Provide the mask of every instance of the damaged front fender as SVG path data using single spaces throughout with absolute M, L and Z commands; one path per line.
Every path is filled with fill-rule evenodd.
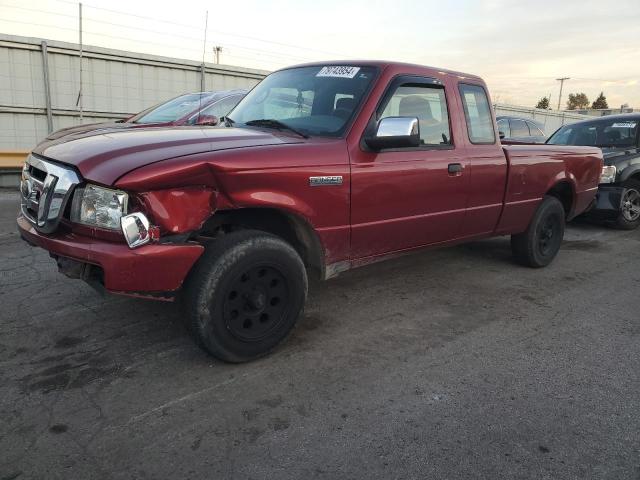
M 154 224 L 160 227 L 161 233 L 170 234 L 178 234 L 198 230 L 202 227 L 204 223 L 216 210 L 217 191 L 208 187 L 182 187 L 136 193 L 145 212 L 147 213 Z

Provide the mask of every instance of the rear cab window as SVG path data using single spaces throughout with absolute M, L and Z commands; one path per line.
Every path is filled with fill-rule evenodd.
M 496 140 L 491 110 L 486 92 L 482 86 L 460 83 L 459 89 L 463 105 L 468 135 L 470 142 L 474 144 L 495 144 Z

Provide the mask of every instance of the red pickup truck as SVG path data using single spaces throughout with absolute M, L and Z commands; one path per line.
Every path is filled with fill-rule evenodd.
M 352 62 L 341 64 L 309 64 L 276 71 L 254 88 L 225 119 L 226 128 L 192 127 L 141 129 L 105 133 L 95 132 L 45 141 L 36 147 L 25 163 L 21 185 L 22 203 L 17 225 L 24 240 L 48 250 L 66 275 L 96 284 L 111 292 L 166 300 L 183 299 L 185 316 L 198 343 L 217 358 L 233 362 L 246 361 L 268 353 L 290 333 L 305 303 L 308 273 L 327 279 L 351 268 L 424 247 L 450 244 L 498 235 L 511 235 L 513 253 L 519 262 L 536 268 L 550 264 L 561 246 L 566 220 L 583 212 L 592 204 L 602 170 L 602 153 L 598 148 L 536 145 L 501 146 L 486 86 L 478 76 L 407 64 L 375 62 Z

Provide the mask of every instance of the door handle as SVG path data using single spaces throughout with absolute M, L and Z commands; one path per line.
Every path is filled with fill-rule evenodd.
M 463 170 L 463 166 L 459 163 L 453 163 L 448 165 L 448 171 L 449 175 L 454 176 L 459 176 L 462 174 Z

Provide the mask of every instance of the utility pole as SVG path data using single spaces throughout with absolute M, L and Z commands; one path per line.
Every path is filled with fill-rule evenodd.
M 562 95 L 564 81 L 568 80 L 571 78 L 569 77 L 564 77 L 562 78 L 557 78 L 556 80 L 561 82 L 560 87 L 559 97 L 558 104 L 558 108 L 556 109 L 560 110 Z
M 82 3 L 79 3 L 79 68 L 79 90 L 77 104 L 79 107 L 79 113 L 80 123 L 82 123 L 83 117 L 83 52 L 82 29 Z
M 215 60 L 215 64 L 220 64 L 220 57 L 222 50 L 222 46 L 215 46 L 214 49 Z

